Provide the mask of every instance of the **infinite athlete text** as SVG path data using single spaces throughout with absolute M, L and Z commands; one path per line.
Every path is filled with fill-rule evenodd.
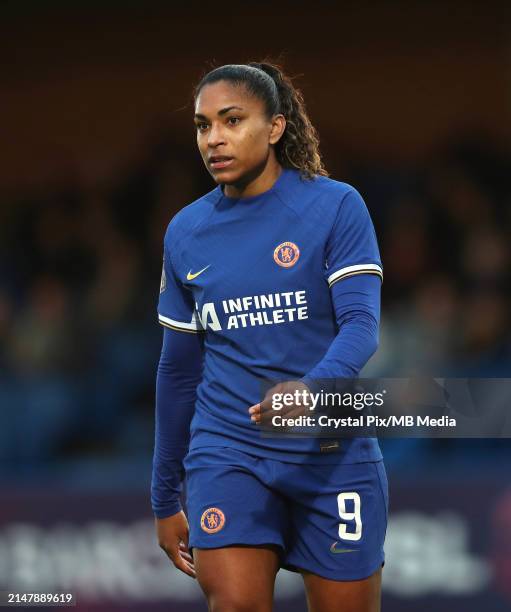
M 221 304 L 225 314 L 229 315 L 227 322 L 227 329 L 263 325 L 272 325 L 303 320 L 308 318 L 306 294 L 305 290 L 283 292 L 241 297 L 222 300 Z M 222 328 L 214 302 L 203 303 L 201 308 L 196 304 L 199 319 L 203 329 L 209 328 L 218 332 Z

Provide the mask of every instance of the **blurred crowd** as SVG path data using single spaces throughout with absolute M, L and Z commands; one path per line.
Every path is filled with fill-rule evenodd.
M 16 466 L 75 457 L 152 450 L 155 371 L 161 344 L 161 329 L 155 319 L 162 259 L 162 238 L 168 222 L 176 211 L 214 186 L 194 154 L 175 158 L 170 142 L 163 141 L 148 152 L 145 160 L 99 187 L 83 189 L 71 184 L 54 192 L 11 196 L 0 209 L 0 459 Z M 431 374 L 437 376 L 507 377 L 511 371 L 511 337 L 510 314 L 511 159 L 509 153 L 484 140 L 466 137 L 442 147 L 417 167 L 390 165 L 381 161 L 350 160 L 340 168 L 330 168 L 333 178 L 354 184 L 365 198 L 376 226 L 384 268 L 380 349 L 364 371 L 367 376 L 407 376 Z
M 510 153 L 481 139 L 468 136 L 444 147 L 418 168 L 379 175 L 370 170 L 358 177 L 361 190 L 366 192 L 369 206 L 377 225 L 384 268 L 383 304 L 380 349 L 371 362 L 371 372 L 381 375 L 408 376 L 427 374 L 456 377 L 507 377 L 511 375 L 511 327 L 510 323 L 511 255 L 511 187 L 508 179 L 511 171 Z

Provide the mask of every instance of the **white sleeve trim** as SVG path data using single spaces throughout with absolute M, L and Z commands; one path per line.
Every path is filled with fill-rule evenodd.
M 160 323 L 171 328 L 189 332 L 202 331 L 203 329 L 201 324 L 197 317 L 195 311 L 189 324 L 181 321 L 177 321 L 159 314 L 158 317 Z
M 336 282 L 346 277 L 364 273 L 375 274 L 379 276 L 383 279 L 383 273 L 382 269 L 379 265 L 375 264 L 358 264 L 343 268 L 333 273 L 329 276 L 327 280 L 330 287 Z

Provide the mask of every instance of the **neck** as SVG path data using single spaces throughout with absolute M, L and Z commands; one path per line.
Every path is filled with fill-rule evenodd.
M 237 199 L 255 196 L 270 190 L 282 172 L 282 168 L 275 158 L 270 157 L 265 163 L 263 168 L 257 168 L 251 175 L 236 183 L 224 185 L 224 194 L 228 197 Z

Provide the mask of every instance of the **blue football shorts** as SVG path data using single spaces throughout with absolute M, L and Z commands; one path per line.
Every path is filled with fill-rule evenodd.
M 385 469 L 382 461 L 351 464 L 317 465 L 291 463 L 254 456 L 233 448 L 211 448 L 190 451 L 185 460 L 187 512 L 190 528 L 190 547 L 206 549 L 238 545 L 275 545 L 279 548 L 281 567 L 295 571 L 304 570 L 331 580 L 358 580 L 370 576 L 384 564 L 384 545 L 388 508 L 388 487 Z

